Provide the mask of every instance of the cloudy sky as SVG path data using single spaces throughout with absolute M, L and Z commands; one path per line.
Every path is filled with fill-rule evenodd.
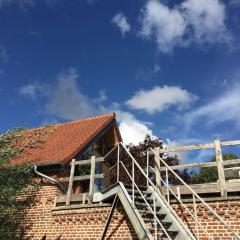
M 240 0 L 185 0 L 181 1 L 165 0 L 123 0 L 119 1 L 105 0 L 0 0 L 0 103 L 1 115 L 0 133 L 17 126 L 35 127 L 50 123 L 69 121 L 107 112 L 115 111 L 125 143 L 137 143 L 147 134 L 152 134 L 173 145 L 210 142 L 214 139 L 229 140 L 239 139 L 240 123 Z

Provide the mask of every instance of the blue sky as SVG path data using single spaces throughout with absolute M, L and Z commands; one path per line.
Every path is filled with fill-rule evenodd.
M 132 142 L 137 143 L 146 133 L 159 137 L 171 145 L 177 145 L 209 142 L 214 139 L 229 140 L 239 139 L 240 121 L 240 0 L 223 1 L 217 0 L 186 0 L 182 1 L 152 0 L 123 0 L 119 1 L 105 0 L 76 0 L 72 1 L 62 0 L 0 0 L 0 99 L 1 118 L 0 133 L 17 126 L 35 127 L 50 123 L 69 121 L 112 111 L 116 112 L 121 132 L 126 143 Z

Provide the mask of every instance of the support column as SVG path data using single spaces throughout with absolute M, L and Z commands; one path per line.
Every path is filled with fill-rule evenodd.
M 227 196 L 227 192 L 225 179 L 225 175 L 224 171 L 223 162 L 222 154 L 220 142 L 219 140 L 215 140 L 214 142 L 216 155 L 216 159 L 218 174 L 219 184 L 221 195 L 221 196 L 225 197 Z

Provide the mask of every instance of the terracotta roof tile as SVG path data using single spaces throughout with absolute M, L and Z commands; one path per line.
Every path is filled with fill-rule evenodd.
M 38 128 L 23 131 L 21 139 L 19 141 L 19 145 L 25 150 L 17 158 L 10 161 L 17 164 L 28 163 L 40 164 L 59 163 L 62 165 L 66 164 L 69 161 L 78 153 L 90 142 L 95 138 L 97 134 L 115 120 L 115 113 L 111 113 L 105 115 L 97 116 L 81 120 L 53 125 L 53 126 Z M 35 147 L 31 147 L 32 144 Z

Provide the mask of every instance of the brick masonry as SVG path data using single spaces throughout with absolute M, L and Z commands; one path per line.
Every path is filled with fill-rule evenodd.
M 58 187 L 42 182 L 40 187 L 35 187 L 28 191 L 28 194 L 23 197 L 27 198 L 31 196 L 32 202 L 28 208 L 24 213 L 20 214 L 21 224 L 25 231 L 25 239 L 42 240 L 40 239 L 55 240 L 90 240 L 99 239 L 104 227 L 108 214 L 110 210 L 110 206 L 93 207 L 70 210 L 52 211 L 55 197 L 59 192 Z M 107 239 L 111 239 L 115 240 L 120 239 L 124 240 L 137 239 L 137 237 L 131 224 L 125 212 L 121 206 L 118 206 L 114 213 L 107 235 Z M 240 201 L 238 200 L 211 202 L 208 204 L 237 231 L 240 233 Z M 231 240 L 233 239 L 221 224 L 214 218 L 212 214 L 208 211 L 200 204 L 197 205 L 199 221 L 213 234 L 215 240 Z M 186 223 L 192 231 L 196 234 L 196 226 L 191 216 L 179 206 L 173 205 L 179 215 Z M 202 230 L 199 231 L 200 239 L 203 240 L 208 239 Z M 193 212 L 193 204 L 187 204 L 189 209 Z
M 197 206 L 197 214 L 199 221 L 207 230 L 214 238 L 214 240 L 233 240 L 235 239 L 226 228 L 223 224 L 220 223 L 206 207 L 199 203 Z M 236 232 L 240 234 L 240 200 L 226 200 L 222 201 L 218 201 L 208 202 L 209 206 L 218 213 L 218 215 L 226 221 Z M 188 212 L 178 205 L 173 205 L 174 208 L 178 214 L 195 234 L 197 234 L 197 229 L 196 224 L 193 220 L 189 212 Z M 199 229 L 199 236 L 201 240 L 205 240 L 209 239 L 203 229 Z M 190 212 L 194 214 L 193 204 L 186 204 Z
M 31 239 L 38 240 L 42 239 L 53 240 L 94 240 L 100 237 L 107 219 L 108 214 L 111 208 L 110 206 L 96 207 L 85 208 L 70 210 L 52 211 L 55 197 L 59 192 L 57 187 L 45 184 L 39 188 L 35 188 L 28 192 L 30 194 L 23 196 L 28 199 L 29 195 L 33 201 L 24 214 L 20 214 L 22 226 L 25 230 L 25 239 Z M 107 233 L 106 239 L 121 240 L 138 239 L 132 226 L 122 206 L 118 206 L 115 211 Z

